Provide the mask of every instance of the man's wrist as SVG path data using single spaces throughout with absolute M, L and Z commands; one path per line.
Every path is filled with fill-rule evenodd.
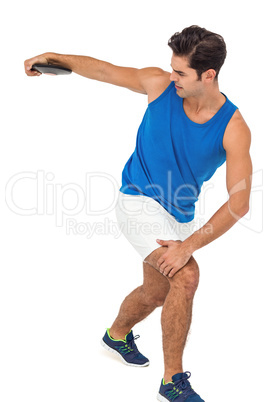
M 197 248 L 194 245 L 192 236 L 194 235 L 192 235 L 189 237 L 181 243 L 181 245 L 187 254 L 191 255 L 195 252 Z
M 57 54 L 56 53 L 48 52 L 43 55 L 46 59 L 49 64 L 57 64 L 57 62 L 56 58 Z
M 49 52 L 49 53 L 44 54 L 49 64 L 53 64 L 61 66 L 67 68 L 72 69 L 72 67 L 73 67 L 71 62 L 72 56 L 61 54 Z

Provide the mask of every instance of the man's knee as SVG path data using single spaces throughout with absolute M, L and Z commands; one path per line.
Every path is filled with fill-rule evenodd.
M 149 298 L 150 305 L 154 306 L 155 307 L 162 307 L 164 304 L 166 297 L 166 295 L 154 295 Z
M 182 287 L 185 291 L 187 297 L 192 298 L 196 292 L 199 282 L 199 268 L 197 263 L 195 259 L 191 257 L 186 265 L 180 270 L 171 278 L 167 278 L 171 287 L 175 287 L 178 288 Z M 157 262 L 160 256 L 167 250 L 167 246 L 162 246 L 153 251 L 144 261 L 148 263 L 156 269 L 159 270 L 157 266 Z
M 179 289 L 183 288 L 187 296 L 187 297 L 192 298 L 194 295 L 197 289 L 199 282 L 199 269 L 198 265 L 196 261 L 193 257 L 191 257 L 187 264 L 180 270 L 171 278 L 169 278 L 170 286 L 174 288 L 174 287 Z

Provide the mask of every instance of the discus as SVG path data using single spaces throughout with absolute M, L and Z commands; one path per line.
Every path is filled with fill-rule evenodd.
M 37 71 L 44 74 L 49 75 L 64 75 L 71 74 L 72 72 L 72 70 L 61 66 L 50 64 L 34 64 L 31 69 L 32 70 Z

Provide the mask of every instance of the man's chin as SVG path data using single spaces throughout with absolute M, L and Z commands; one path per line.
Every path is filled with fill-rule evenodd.
M 178 91 L 177 89 L 177 92 L 176 92 L 179 97 L 181 98 L 185 98 L 185 94 L 183 93 L 181 92 L 183 91 Z

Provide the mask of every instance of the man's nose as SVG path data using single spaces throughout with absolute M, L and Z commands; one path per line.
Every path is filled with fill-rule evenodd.
M 174 71 L 172 71 L 172 73 L 170 75 L 170 81 L 176 81 L 176 77 Z

